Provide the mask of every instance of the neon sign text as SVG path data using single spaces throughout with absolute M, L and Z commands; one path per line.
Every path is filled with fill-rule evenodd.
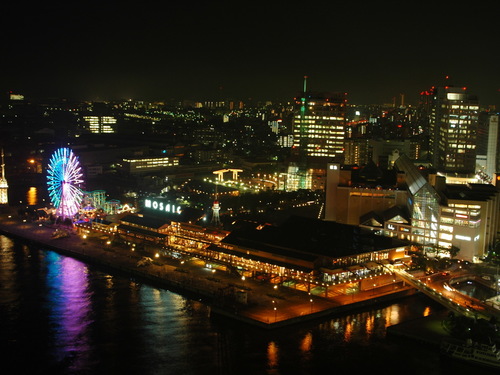
M 146 208 L 150 208 L 154 210 L 166 212 L 179 214 L 182 212 L 182 208 L 173 204 L 162 202 L 164 201 L 158 201 L 149 199 L 145 199 L 145 206 Z

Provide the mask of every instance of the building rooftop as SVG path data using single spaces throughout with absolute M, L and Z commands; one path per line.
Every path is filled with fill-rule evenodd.
M 378 167 L 373 161 L 363 166 L 351 165 L 346 165 L 342 166 L 342 170 L 350 170 L 350 180 L 348 186 L 353 187 L 368 187 L 390 189 L 396 189 L 396 172 L 393 168 L 386 169 Z
M 243 226 L 232 231 L 221 243 L 261 250 L 268 252 L 299 258 L 314 256 L 324 256 L 336 258 L 407 245 L 407 242 L 393 238 L 376 235 L 371 231 L 357 226 L 296 216 L 290 216 L 290 218 L 278 226 L 269 225 L 249 226 Z
M 395 166 L 398 171 L 405 174 L 406 183 L 411 194 L 414 195 L 425 185 L 429 183 L 423 175 L 418 169 L 409 157 L 402 153 L 399 158 L 395 162 Z
M 167 224 L 170 224 L 170 220 L 166 219 L 159 219 L 155 217 L 147 216 L 141 216 L 133 214 L 125 216 L 120 219 L 123 224 L 132 224 L 139 225 L 145 227 L 154 229 L 158 229 Z
M 498 188 L 490 184 L 486 184 L 471 183 L 467 184 L 446 184 L 444 189 L 439 193 L 447 199 L 464 200 L 480 201 L 484 201 L 492 198 L 496 194 L 498 193 Z
M 383 211 L 371 211 L 365 214 L 360 217 L 360 222 L 362 225 L 366 225 L 378 227 L 383 227 L 385 222 L 391 221 L 400 223 L 409 224 L 411 220 L 410 215 L 407 208 L 403 206 L 395 206 Z

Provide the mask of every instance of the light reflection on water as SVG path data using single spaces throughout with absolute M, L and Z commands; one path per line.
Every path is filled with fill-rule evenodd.
M 92 293 L 88 288 L 88 273 L 87 266 L 83 263 L 70 257 L 62 256 L 54 252 L 48 252 L 45 259 L 47 268 L 47 292 L 46 307 L 49 311 L 49 320 L 53 329 L 55 345 L 54 355 L 57 362 L 68 362 L 70 370 L 83 370 L 89 361 L 90 345 L 89 325 L 92 324 L 91 309 L 91 301 Z
M 37 205 L 38 203 L 38 191 L 36 187 L 30 187 L 26 194 L 27 202 L 28 205 Z
M 279 362 L 279 358 L 278 353 L 279 350 L 277 345 L 274 341 L 270 341 L 268 345 L 268 365 L 270 369 L 272 369 L 276 368 Z
M 209 308 L 201 302 L 191 300 L 167 290 L 156 288 L 126 277 L 113 275 L 68 257 L 24 245 L 0 235 L 0 328 L 5 340 L 2 348 L 8 360 L 23 372 L 40 373 L 44 370 L 67 374 L 86 373 L 167 374 L 171 373 L 192 374 L 264 374 L 282 375 L 318 373 L 326 363 L 335 363 L 336 368 L 361 371 L 378 365 L 388 348 L 396 355 L 393 363 L 402 365 L 408 361 L 406 348 L 386 341 L 385 328 L 405 320 L 431 314 L 437 308 L 424 299 L 413 299 L 370 310 L 356 312 L 281 330 L 268 332 L 240 324 L 229 319 L 210 315 Z M 368 356 L 371 361 L 359 361 L 359 356 Z M 421 373 L 433 374 L 427 366 Z M 25 362 L 26 355 L 34 360 Z

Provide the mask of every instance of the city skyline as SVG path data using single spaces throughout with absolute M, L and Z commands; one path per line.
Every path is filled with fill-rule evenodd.
M 339 4 L 319 1 L 310 6 L 296 7 L 281 2 L 241 4 L 236 5 L 223 1 L 214 3 L 169 4 L 165 10 L 146 3 L 135 9 L 104 4 L 82 8 L 69 4 L 35 5 L 25 9 L 17 4 L 9 4 L 2 16 L 5 65 L 0 79 L 3 91 L 11 91 L 31 96 L 77 97 L 94 100 L 111 98 L 157 100 L 175 97 L 190 99 L 224 99 L 289 100 L 301 91 L 303 77 L 308 76 L 308 89 L 315 91 L 347 92 L 349 102 L 362 104 L 401 103 L 416 104 L 420 92 L 444 82 L 444 77 L 450 76 L 453 84 L 467 87 L 470 93 L 477 94 L 482 105 L 498 105 L 500 98 L 500 76 L 495 65 L 498 55 L 493 8 L 484 6 L 465 10 L 443 4 L 419 3 L 419 7 L 403 10 L 394 5 L 368 4 Z

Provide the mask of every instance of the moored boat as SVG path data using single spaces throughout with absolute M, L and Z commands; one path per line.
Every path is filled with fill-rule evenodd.
M 446 339 L 441 342 L 440 350 L 441 348 L 441 354 L 455 359 L 490 367 L 500 369 L 500 349 L 493 343 L 488 344 L 476 342 L 469 339 L 465 340 Z

